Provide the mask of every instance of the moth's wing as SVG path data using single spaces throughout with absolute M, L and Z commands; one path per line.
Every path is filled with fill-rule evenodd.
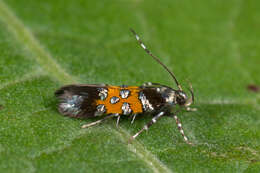
M 72 117 L 80 118 L 84 118 L 91 117 L 95 116 L 95 113 L 97 110 L 96 100 L 100 99 L 100 95 L 99 94 L 102 90 L 106 90 L 106 85 L 102 84 L 91 84 L 87 85 L 67 85 L 62 87 L 55 92 L 55 96 L 59 99 L 58 109 L 61 114 Z
M 141 92 L 143 95 L 143 97 L 141 97 L 142 105 L 143 103 L 144 107 L 150 107 L 146 105 L 152 104 L 150 105 L 153 107 L 154 111 L 160 110 L 160 109 L 165 103 L 165 101 L 161 93 L 157 91 L 157 87 L 147 86 L 146 86 L 142 88 Z M 148 101 L 143 101 L 143 100 L 147 100 Z

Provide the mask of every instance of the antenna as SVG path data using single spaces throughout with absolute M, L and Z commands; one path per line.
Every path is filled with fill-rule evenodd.
M 191 83 L 189 82 L 191 81 L 188 81 L 189 87 L 188 89 L 191 94 L 192 98 L 192 102 L 194 102 L 194 91 Z
M 130 27 L 130 31 L 135 35 L 136 39 L 144 50 L 145 50 L 147 54 L 148 54 L 163 67 L 171 76 L 174 80 L 177 85 L 178 88 L 180 88 L 178 89 L 182 91 L 182 87 L 181 86 L 177 80 L 174 74 L 172 74 L 174 73 L 170 71 L 167 66 L 162 63 L 155 55 L 153 55 L 149 49 L 147 49 L 143 42 L 142 42 L 140 38 L 135 31 L 131 28 Z

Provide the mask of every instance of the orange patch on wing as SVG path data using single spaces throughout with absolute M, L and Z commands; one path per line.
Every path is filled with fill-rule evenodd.
M 116 86 L 108 86 L 108 95 L 106 99 L 104 100 L 97 100 L 96 103 L 97 105 L 104 104 L 106 108 L 106 112 L 107 114 L 116 113 L 122 114 L 122 106 L 124 102 L 129 103 L 132 110 L 132 113 L 142 113 L 142 105 L 138 97 L 139 97 L 140 88 L 135 86 L 125 87 L 124 88 Z M 122 91 L 124 89 L 129 90 L 130 92 L 129 96 L 126 98 L 121 98 L 120 93 L 121 89 Z M 120 99 L 118 103 L 112 104 L 110 102 L 111 98 L 115 96 L 118 97 Z

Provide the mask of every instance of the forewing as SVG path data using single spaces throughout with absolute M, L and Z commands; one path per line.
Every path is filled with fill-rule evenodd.
M 155 87 L 148 87 L 150 86 L 142 88 L 141 92 L 144 94 L 146 100 L 148 100 L 143 103 L 144 108 L 145 106 L 147 107 L 151 107 L 146 105 L 152 104 L 150 105 L 152 106 L 154 111 L 160 110 L 160 109 L 165 103 L 165 101 L 162 96 L 161 93 L 157 92 L 157 88 Z

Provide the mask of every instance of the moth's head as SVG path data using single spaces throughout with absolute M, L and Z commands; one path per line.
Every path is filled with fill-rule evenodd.
M 177 104 L 181 105 L 179 106 L 183 106 L 187 107 L 191 105 L 193 101 L 193 100 L 189 98 L 185 92 L 180 90 L 177 90 L 176 93 L 176 100 Z
M 193 90 L 191 84 L 190 85 L 189 92 L 191 93 L 191 97 L 188 97 L 186 93 L 181 89 L 177 90 L 176 93 L 176 101 L 180 106 L 189 107 L 194 101 L 194 95 Z

